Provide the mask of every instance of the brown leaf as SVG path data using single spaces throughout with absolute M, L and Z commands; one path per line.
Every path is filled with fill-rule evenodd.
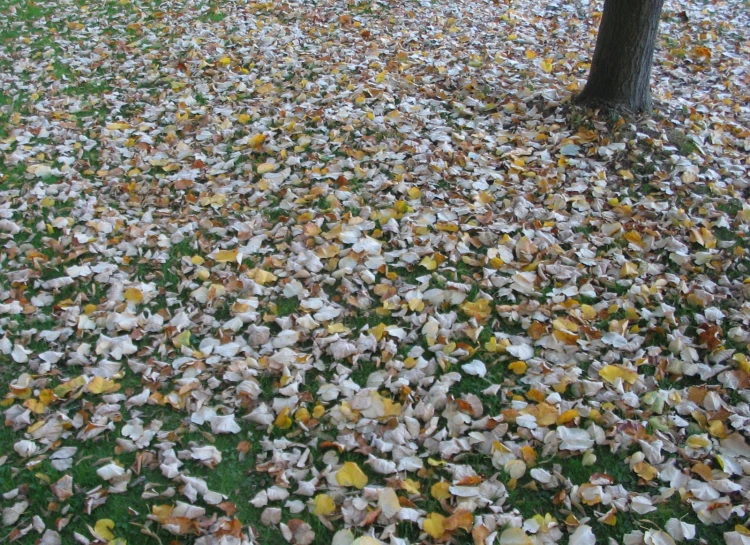
M 475 545 L 485 545 L 485 539 L 492 533 L 485 525 L 480 525 L 472 529 L 472 537 Z
M 367 514 L 360 524 L 361 527 L 371 526 L 378 518 L 382 512 L 382 508 L 378 507 Z
M 460 509 L 454 512 L 450 517 L 444 519 L 443 524 L 445 530 L 452 531 L 460 528 L 470 532 L 474 521 L 474 517 L 471 512 Z

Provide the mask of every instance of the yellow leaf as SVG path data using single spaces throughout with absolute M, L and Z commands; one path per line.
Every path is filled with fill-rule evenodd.
M 329 515 L 335 511 L 336 507 L 334 502 L 332 498 L 326 494 L 318 494 L 313 501 L 313 507 L 312 512 L 314 515 L 325 516 Z
M 24 402 L 23 406 L 29 409 L 36 414 L 40 414 L 44 413 L 45 405 L 36 399 L 30 398 Z
M 616 511 L 617 510 L 613 509 L 607 513 L 602 519 L 598 519 L 602 522 L 610 526 L 616 526 L 617 524 Z
M 592 320 L 596 318 L 598 314 L 594 308 L 595 307 L 585 304 L 581 306 L 581 311 L 584 319 L 588 320 Z
M 381 340 L 386 330 L 387 325 L 383 323 L 379 323 L 378 325 L 374 327 L 369 330 L 371 334 L 375 337 L 377 341 Z
M 433 498 L 440 500 L 448 499 L 452 495 L 449 491 L 450 483 L 444 481 L 440 481 L 432 485 L 430 492 Z
M 249 122 L 251 118 L 248 114 L 243 113 L 238 116 L 238 122 L 242 124 L 245 124 Z
M 111 380 L 104 378 L 100 376 L 96 376 L 87 384 L 87 389 L 90 393 L 95 394 L 110 393 L 119 390 L 120 385 Z
M 217 262 L 221 263 L 232 262 L 236 262 L 238 255 L 238 249 L 231 250 L 220 250 L 214 254 L 213 259 Z
M 341 486 L 353 486 L 361 490 L 368 482 L 368 477 L 355 462 L 345 462 L 341 469 L 340 468 L 336 475 L 336 481 Z
M 658 474 L 658 470 L 647 462 L 640 462 L 633 465 L 633 470 L 638 476 L 647 481 L 653 480 Z
M 274 171 L 276 169 L 277 165 L 274 163 L 262 163 L 257 166 L 257 170 L 258 174 L 263 174 Z
M 533 59 L 537 56 L 535 52 L 529 49 L 528 48 L 525 52 L 525 55 L 526 59 L 531 60 Z
M 422 484 L 418 482 L 411 479 L 406 479 L 401 482 L 401 488 L 406 491 L 413 494 L 418 494 Z
M 162 504 L 158 505 L 152 505 L 152 513 L 157 520 L 162 523 L 170 516 L 173 511 L 174 507 L 170 505 L 166 504 Z
M 429 513 L 424 522 L 424 531 L 434 539 L 440 539 L 445 532 L 443 523 L 446 517 L 438 513 Z
M 95 524 L 94 529 L 94 533 L 100 538 L 106 541 L 114 540 L 115 535 L 110 531 L 115 527 L 115 523 L 110 519 L 99 519 Z
M 231 62 L 231 58 L 225 56 L 219 59 L 219 63 L 225 66 L 230 64 Z
M 492 337 L 491 337 L 489 341 L 484 344 L 484 349 L 488 352 L 494 353 L 500 351 L 504 348 L 497 344 L 497 340 L 494 336 Z
M 479 320 L 483 320 L 489 317 L 491 310 L 490 301 L 485 299 L 479 299 L 473 302 L 465 302 L 460 307 L 464 313 Z
M 57 397 L 54 392 L 50 389 L 43 389 L 39 395 L 39 400 L 43 405 L 47 406 L 57 399 Z
M 536 407 L 536 419 L 539 426 L 547 427 L 555 423 L 559 415 L 559 411 L 556 407 L 545 402 L 541 402 Z M 530 411 L 531 415 L 535 413 Z
M 420 189 L 415 187 L 411 187 L 407 192 L 408 195 L 411 200 L 415 200 L 420 198 L 422 194 L 422 193 Z
M 435 224 L 437 230 L 445 232 L 459 232 L 459 226 L 454 223 L 443 222 L 439 222 Z
M 305 423 L 309 421 L 311 417 L 310 413 L 307 408 L 301 406 L 295 413 L 294 417 L 295 421 L 301 422 Z
M 116 122 L 114 123 L 110 123 L 105 127 L 109 130 L 125 130 L 130 128 L 128 124 L 126 123 L 120 122 Z
M 637 265 L 627 260 L 623 265 L 620 271 L 620 277 L 623 278 L 629 276 L 638 276 L 639 273 Z
M 139 304 L 143 299 L 143 293 L 139 289 L 130 287 L 123 291 L 123 296 L 127 302 L 135 304 Z
M 82 386 L 86 383 L 84 376 L 79 376 L 77 377 L 57 386 L 54 389 L 54 393 L 57 397 L 61 398 L 65 396 L 72 391 Z
M 542 70 L 546 73 L 550 73 L 552 71 L 553 65 L 553 64 L 551 59 L 545 59 L 541 62 L 541 66 Z
M 279 414 L 276 418 L 273 425 L 281 429 L 288 429 L 292 424 L 292 420 L 289 416 L 290 411 L 289 407 L 285 407 Z
M 190 331 L 183 331 L 183 332 L 171 339 L 173 343 L 176 348 L 180 348 L 183 346 L 188 346 L 190 343 L 191 334 Z
M 556 318 L 552 323 L 554 329 L 560 331 L 567 331 L 572 333 L 576 333 L 579 329 L 578 325 L 574 322 L 565 318 Z
M 387 76 L 387 72 L 386 71 L 382 71 L 376 76 L 375 81 L 377 84 L 381 83 L 385 80 Z
M 198 255 L 195 255 L 191 257 L 191 263 L 194 265 L 199 266 L 204 264 L 206 260 L 202 257 Z
M 382 398 L 384 407 L 384 417 L 395 417 L 400 416 L 402 408 L 402 404 L 394 402 L 388 398 Z
M 617 365 L 607 365 L 599 371 L 599 376 L 611 384 L 614 384 L 618 378 L 619 378 L 631 385 L 637 381 L 638 377 L 638 373 L 635 371 L 629 370 Z
M 270 282 L 273 282 L 277 280 L 277 276 L 272 273 L 265 271 L 259 268 L 256 272 L 254 279 L 255 282 L 261 285 L 264 285 Z
M 430 271 L 432 271 L 436 269 L 438 265 L 437 261 L 431 256 L 425 256 L 420 262 L 420 266 L 421 266 Z
M 526 372 L 527 368 L 527 364 L 523 361 L 518 360 L 513 362 L 509 365 L 509 369 L 514 372 L 514 374 L 518 375 L 522 375 Z
M 266 137 L 262 134 L 257 134 L 253 136 L 248 140 L 248 143 L 251 147 L 258 148 L 264 143 Z
M 723 421 L 719 420 L 714 420 L 709 423 L 708 431 L 712 436 L 720 438 L 724 438 L 728 435 L 726 427 Z
M 343 324 L 341 323 L 335 323 L 327 326 L 328 331 L 330 334 L 341 333 L 349 333 L 351 330 Z
M 578 411 L 574 409 L 570 409 L 562 413 L 557 419 L 556 424 L 560 426 L 572 421 L 579 416 Z

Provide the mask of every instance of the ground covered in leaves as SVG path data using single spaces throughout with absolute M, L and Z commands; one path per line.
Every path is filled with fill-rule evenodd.
M 448 542 L 476 545 L 750 543 L 747 525 L 750 482 L 750 321 L 748 163 L 750 148 L 748 4 L 740 1 L 666 2 L 654 75 L 655 116 L 636 120 L 579 109 L 568 102 L 585 81 L 602 5 L 593 2 L 363 1 L 257 2 L 14 0 L 0 6 L 0 383 L 4 425 L 0 430 L 2 543 L 129 543 L 397 545 Z

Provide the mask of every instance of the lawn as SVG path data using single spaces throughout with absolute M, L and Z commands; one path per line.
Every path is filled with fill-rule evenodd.
M 585 84 L 601 9 L 597 2 L 354 0 L 251 2 L 168 1 L 0 0 L 0 403 L 5 425 L 0 427 L 0 544 L 403 545 L 446 543 L 473 545 L 750 543 L 750 360 L 750 202 L 750 8 L 741 0 L 669 2 L 664 7 L 653 75 L 654 113 L 639 117 L 579 107 L 570 100 Z

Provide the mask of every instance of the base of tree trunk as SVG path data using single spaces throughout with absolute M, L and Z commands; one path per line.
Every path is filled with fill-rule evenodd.
M 639 114 L 653 114 L 653 103 L 650 95 L 637 107 L 635 108 L 626 103 L 610 100 L 602 99 L 584 91 L 573 97 L 573 103 L 593 108 L 598 108 L 607 111 L 615 112 L 629 116 L 633 116 Z

